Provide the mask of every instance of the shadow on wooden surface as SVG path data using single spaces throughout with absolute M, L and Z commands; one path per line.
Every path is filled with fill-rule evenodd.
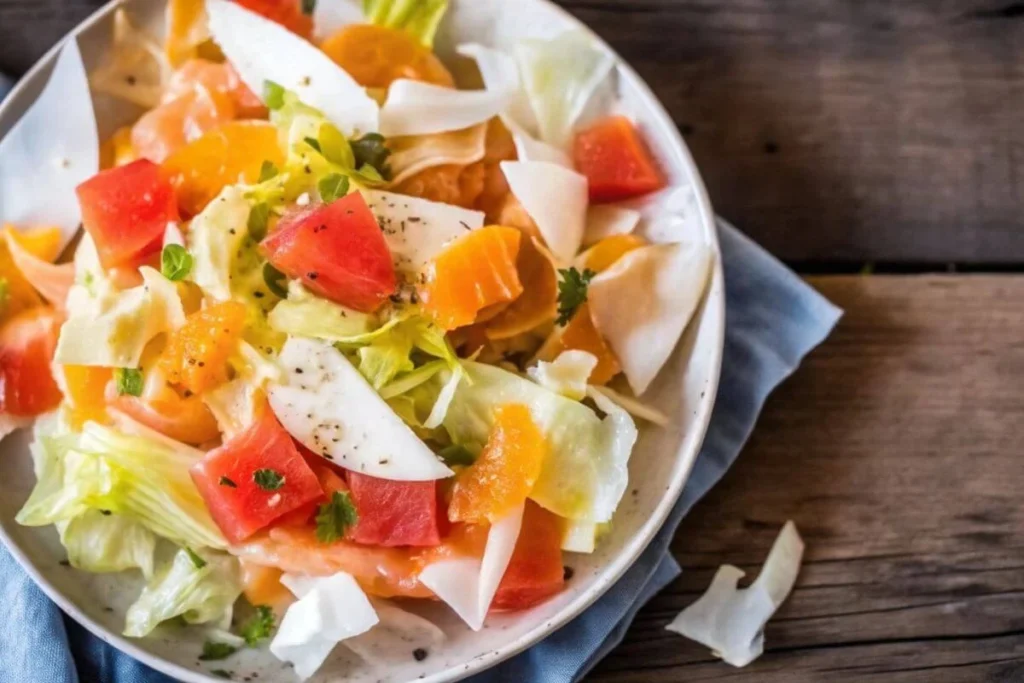
M 764 683 L 822 680 L 949 681 L 1024 681 L 1024 511 L 1019 504 L 1024 478 L 1021 456 L 1024 361 L 1024 278 L 963 275 L 959 277 L 842 277 L 813 279 L 813 283 L 848 313 L 835 333 L 771 399 L 751 442 L 724 481 L 685 520 L 673 546 L 685 575 L 641 612 L 625 643 L 595 672 L 592 681 L 668 683 L 718 679 Z M 718 565 L 728 562 L 755 573 L 783 522 L 794 518 L 807 543 L 805 565 L 793 596 L 767 628 L 767 655 L 746 669 L 736 670 L 717 661 L 702 647 L 663 630 L 665 624 L 705 589 Z

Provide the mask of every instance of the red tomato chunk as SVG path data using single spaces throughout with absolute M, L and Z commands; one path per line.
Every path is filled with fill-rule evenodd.
M 235 544 L 242 541 L 279 518 L 323 496 L 323 491 L 316 476 L 270 410 L 266 408 L 257 422 L 216 449 L 211 451 L 191 469 L 191 475 L 213 518 L 229 541 Z M 256 472 L 270 470 L 273 479 L 280 477 L 279 488 L 268 488 L 257 483 Z
M 573 152 L 575 165 L 578 171 L 588 178 L 590 200 L 594 203 L 611 202 L 632 198 L 658 190 L 665 186 L 665 181 L 634 125 L 629 119 L 619 116 L 601 120 L 579 133 L 575 140 Z
M 170 181 L 162 175 L 159 165 L 144 159 L 126 165 L 103 171 L 78 186 L 76 190 L 81 208 L 83 225 L 95 242 L 103 267 L 108 268 L 136 265 L 161 248 L 163 235 L 169 222 L 176 222 L 180 219 L 175 194 Z
M 262 242 L 261 248 L 273 266 L 290 278 L 299 279 L 306 288 L 337 303 L 362 312 L 373 312 L 395 291 L 397 283 L 392 257 L 380 227 L 361 194 L 355 192 L 326 205 L 320 204 L 287 214 L 279 221 L 277 230 Z
M 51 362 L 56 345 L 60 323 L 56 313 L 52 309 L 38 307 L 24 312 L 7 322 L 0 331 L 0 413 L 24 417 L 33 417 L 55 408 L 60 403 L 62 396 L 51 374 Z
M 492 603 L 491 609 L 499 611 L 523 610 L 538 605 L 559 592 L 564 587 L 564 571 L 561 552 L 562 522 L 558 517 L 529 500 L 526 504 L 522 526 L 511 560 Z
M 404 546 L 428 547 L 440 544 L 436 482 L 431 481 L 419 482 L 385 480 L 349 471 L 347 478 L 354 504 L 358 513 L 358 521 L 352 533 L 352 538 L 356 543 L 389 547 Z

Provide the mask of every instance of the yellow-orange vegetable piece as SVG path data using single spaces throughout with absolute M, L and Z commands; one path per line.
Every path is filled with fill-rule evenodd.
M 435 55 L 405 31 L 369 24 L 354 24 L 341 29 L 324 41 L 321 48 L 333 61 L 344 69 L 362 86 L 372 88 L 387 88 L 394 80 L 405 79 L 420 81 L 446 87 L 455 87 L 452 75 Z
M 61 236 L 59 228 L 41 228 L 19 231 L 8 225 L 3 228 L 4 234 L 0 234 L 0 278 L 3 282 L 0 287 L 3 293 L 0 297 L 0 324 L 17 316 L 20 312 L 44 304 L 43 300 L 18 268 L 8 246 L 5 235 L 9 235 L 23 248 L 34 256 L 51 263 L 59 253 Z
M 593 324 L 588 305 L 584 303 L 578 310 L 566 326 L 560 339 L 561 350 L 579 350 L 588 352 L 595 356 L 598 362 L 590 377 L 589 384 L 604 385 L 621 371 L 621 367 L 617 358 Z
M 165 51 L 172 66 L 176 67 L 191 58 L 198 56 L 199 46 L 209 39 L 205 7 L 205 0 L 169 0 L 166 9 L 167 29 L 165 43 Z
M 161 166 L 175 188 L 180 210 L 187 216 L 195 216 L 227 186 L 243 182 L 249 184 L 257 182 L 263 161 L 269 161 L 280 167 L 284 161 L 284 155 L 278 143 L 276 128 L 267 122 L 233 121 L 214 129 L 176 151 Z
M 488 324 L 486 331 L 487 338 L 493 340 L 507 339 L 531 330 L 548 321 L 554 319 L 557 309 L 558 278 L 556 268 L 550 257 L 538 243 L 537 239 L 524 233 L 517 259 L 517 272 L 524 289 L 523 294 L 514 301 L 511 305 Z
M 599 273 L 608 269 L 624 255 L 647 244 L 646 240 L 640 236 L 629 234 L 622 234 L 608 237 L 598 242 L 584 253 L 584 268 Z
M 193 394 L 198 394 L 214 388 L 227 380 L 227 363 L 242 334 L 246 316 L 245 306 L 238 302 L 229 301 L 217 304 L 188 316 L 184 325 L 171 336 L 157 364 L 157 370 L 163 373 L 167 381 Z
M 437 256 L 429 268 L 428 281 L 422 293 L 426 310 L 433 315 L 439 325 L 448 330 L 473 323 L 480 311 L 495 304 L 514 300 L 524 292 L 516 268 L 516 260 L 520 248 L 521 234 L 517 229 L 498 226 L 489 226 L 472 231 L 454 241 Z
M 89 421 L 104 423 L 109 421 L 105 396 L 106 388 L 112 377 L 112 368 L 66 365 L 62 367 L 64 383 L 66 389 L 65 398 L 70 407 L 70 422 L 77 429 Z
M 137 158 L 131 140 L 131 126 L 125 126 L 117 130 L 112 136 L 102 143 L 100 151 L 101 166 L 104 170 L 129 163 Z
M 454 522 L 492 523 L 526 500 L 539 476 L 547 450 L 547 445 L 543 435 L 532 419 L 529 409 L 521 404 L 506 404 L 495 410 L 495 421 L 486 446 L 474 464 L 462 472 L 456 479 L 449 508 L 449 519 Z

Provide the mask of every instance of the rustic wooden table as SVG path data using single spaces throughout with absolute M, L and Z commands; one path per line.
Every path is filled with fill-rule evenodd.
M 1024 274 L 1024 172 L 1024 3 L 994 0 L 560 0 L 562 4 L 604 36 L 649 82 L 673 115 L 696 156 L 718 211 L 810 278 L 811 283 L 848 312 L 833 337 L 772 397 L 750 443 L 726 479 L 685 519 L 673 547 L 685 574 L 641 612 L 625 641 L 592 675 L 593 682 L 772 681 L 1024 681 L 1024 471 L 1017 420 L 1024 411 Z M 795 519 L 808 544 L 805 566 L 794 594 L 767 629 L 767 654 L 739 672 L 717 661 L 703 648 L 663 630 L 665 624 L 704 589 L 720 563 L 756 569 L 784 520 Z M 0 0 L 0 70 L 19 73 L 101 0 Z

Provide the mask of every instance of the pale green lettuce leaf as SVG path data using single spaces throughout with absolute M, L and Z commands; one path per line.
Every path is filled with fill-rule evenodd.
M 372 331 L 374 317 L 345 307 L 321 297 L 316 296 L 294 281 L 289 283 L 288 298 L 278 303 L 268 316 L 268 322 L 273 329 L 288 335 L 316 338 L 334 342 L 344 342 L 361 336 Z
M 412 35 L 424 46 L 432 48 L 437 29 L 449 5 L 448 0 L 363 0 L 364 13 L 368 21 L 377 25 L 400 29 Z
M 71 565 L 82 570 L 95 573 L 113 573 L 138 568 L 148 578 L 152 576 L 157 537 L 144 526 L 138 522 L 120 515 L 91 510 L 66 522 L 59 522 L 57 526 L 61 541 L 65 548 Z
M 458 386 L 443 423 L 454 442 L 478 452 L 487 441 L 493 425 L 495 409 L 506 404 L 522 404 L 529 408 L 533 419 L 546 438 L 550 450 L 531 498 L 547 509 L 565 518 L 606 522 L 611 519 L 628 483 L 627 463 L 638 433 L 629 415 L 599 394 L 590 396 L 606 416 L 603 420 L 585 404 L 563 397 L 527 379 L 493 366 L 467 361 L 462 362 L 468 378 Z M 431 382 L 438 382 L 443 375 L 438 375 Z
M 138 522 L 160 537 L 195 548 L 204 547 L 225 548 L 226 541 L 213 521 L 189 474 L 189 468 L 203 457 L 203 452 L 167 439 L 124 434 L 94 423 L 88 423 L 80 434 L 49 437 L 42 440 L 45 456 L 37 467 L 43 472 L 33 493 L 15 519 L 25 526 L 40 526 L 73 519 L 91 510 L 106 510 Z
M 574 126 L 584 111 L 590 98 L 609 75 L 614 65 L 614 56 L 581 31 L 571 31 L 549 40 L 524 40 L 515 45 L 515 55 L 523 82 L 538 121 L 541 138 L 544 142 L 564 149 L 569 143 Z
M 229 628 L 234 604 L 242 592 L 241 573 L 238 560 L 230 555 L 207 551 L 196 552 L 205 564 L 200 569 L 185 550 L 179 550 L 171 561 L 163 564 L 137 600 L 127 611 L 124 635 L 131 637 L 144 637 L 153 631 L 160 623 L 179 616 L 188 624 L 211 624 L 224 629 Z
M 176 285 L 151 267 L 141 267 L 144 285 L 119 292 L 109 291 L 92 295 L 84 281 L 81 289 L 75 292 L 79 285 L 73 286 L 69 301 L 69 309 L 72 315 L 62 326 L 55 355 L 55 362 L 62 364 L 130 368 L 137 368 L 145 345 L 155 336 L 175 329 L 184 323 L 185 316 Z M 98 288 L 105 286 L 103 278 L 94 276 L 89 283 Z

